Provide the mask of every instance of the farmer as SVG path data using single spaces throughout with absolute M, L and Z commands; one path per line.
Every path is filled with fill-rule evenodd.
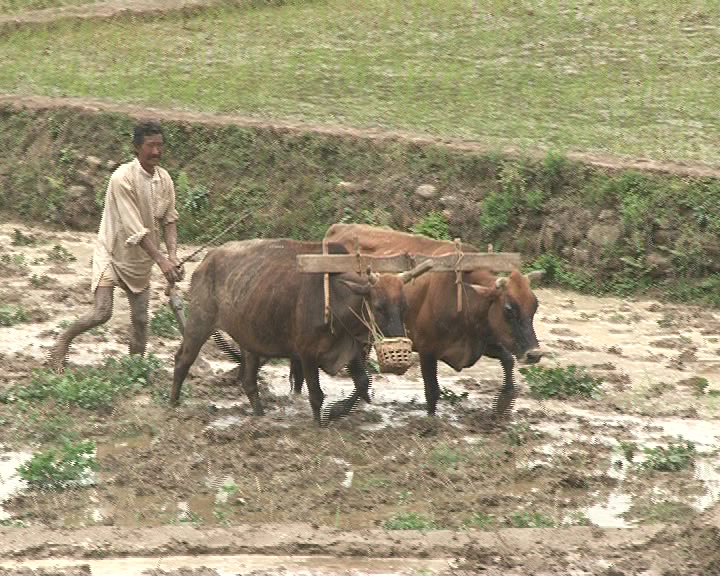
M 50 368 L 58 372 L 63 372 L 71 341 L 80 334 L 109 320 L 112 316 L 114 286 L 119 286 L 127 293 L 131 316 L 130 354 L 144 354 L 147 340 L 149 285 L 153 262 L 159 266 L 170 286 L 184 277 L 184 271 L 177 257 L 177 218 L 174 185 L 167 171 L 158 165 L 164 149 L 164 135 L 161 127 L 152 121 L 136 124 L 133 141 L 137 158 L 118 167 L 111 176 L 106 193 L 103 213 L 93 253 L 91 288 L 94 294 L 93 309 L 73 323 L 59 335 L 49 353 L 48 362 Z M 159 241 L 163 235 L 168 257 L 161 253 Z

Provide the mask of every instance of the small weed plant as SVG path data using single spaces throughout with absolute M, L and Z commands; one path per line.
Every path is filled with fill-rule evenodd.
M 36 244 L 36 238 L 32 235 L 24 234 L 20 229 L 14 228 L 13 232 L 12 245 L 15 246 L 31 246 Z
M 668 471 L 672 472 L 687 469 L 693 466 L 697 451 L 694 443 L 684 439 L 679 435 L 676 440 L 672 440 L 666 447 L 660 446 L 653 448 L 643 448 L 646 458 L 643 464 L 643 468 L 661 471 Z
M 40 288 L 40 289 L 49 287 L 52 283 L 53 279 L 48 276 L 43 274 L 38 276 L 37 274 L 33 274 L 29 280 L 30 284 L 35 288 Z
M 397 514 L 391 518 L 386 520 L 383 525 L 385 529 L 390 530 L 420 530 L 420 531 L 437 529 L 438 527 L 436 523 L 431 519 L 423 515 L 413 512 L 405 513 Z
M 519 528 L 530 528 L 553 527 L 555 526 L 555 522 L 550 518 L 538 512 L 522 511 L 513 513 L 510 517 L 509 520 L 511 526 Z
M 119 396 L 124 395 L 141 388 L 153 388 L 152 376 L 161 366 L 160 360 L 152 354 L 147 357 L 132 355 L 117 358 L 107 357 L 101 366 L 67 370 L 62 374 L 44 370 L 36 372 L 33 376 L 29 385 L 14 385 L 5 396 L 5 402 L 26 401 L 51 399 L 63 405 L 79 407 L 92 410 L 110 410 Z
M 625 458 L 628 462 L 632 462 L 633 459 L 638 450 L 638 443 L 631 441 L 619 441 L 620 448 Z
M 529 424 L 525 422 L 517 422 L 509 425 L 505 435 L 508 443 L 515 446 L 520 446 L 525 444 L 538 435 L 536 431 L 532 430 Z
M 179 336 L 180 332 L 177 320 L 174 313 L 169 307 L 165 306 L 154 311 L 150 323 L 150 327 L 152 332 L 157 335 L 164 338 L 174 338 Z
M 572 396 L 582 396 L 595 398 L 599 395 L 602 382 L 599 378 L 594 377 L 586 372 L 584 368 L 573 365 L 561 367 L 548 368 L 536 365 L 531 367 L 521 368 L 520 372 L 524 375 L 533 393 L 542 398 L 566 398 Z
M 95 442 L 91 440 L 76 441 L 76 442 L 65 440 L 60 450 L 50 449 L 35 453 L 31 459 L 17 469 L 17 473 L 30 487 L 43 490 L 61 489 L 78 484 L 87 478 L 88 472 L 98 470 L 98 465 L 95 455 Z
M 73 262 L 77 260 L 77 258 L 65 248 L 59 244 L 55 244 L 52 248 L 47 254 L 47 259 L 52 262 L 59 263 L 66 263 Z
M 496 523 L 495 515 L 477 512 L 474 512 L 470 517 L 463 520 L 463 527 L 467 528 L 488 529 Z
M 448 220 L 442 212 L 436 211 L 431 211 L 410 229 L 414 233 L 424 235 L 437 240 L 451 240 Z
M 30 313 L 23 305 L 5 305 L 0 305 L 0 326 L 12 326 L 16 324 L 28 321 L 30 318 Z
M 447 388 L 440 388 L 440 399 L 449 403 L 450 405 L 455 406 L 466 400 L 470 394 L 466 391 L 459 394 Z
M 467 458 L 466 454 L 462 451 L 447 444 L 441 444 L 430 452 L 430 463 L 446 468 L 451 468 Z

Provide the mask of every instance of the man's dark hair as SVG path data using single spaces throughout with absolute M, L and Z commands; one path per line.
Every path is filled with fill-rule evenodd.
M 145 136 L 158 134 L 164 137 L 163 131 L 161 127 L 157 122 L 149 121 L 137 123 L 134 129 L 134 133 L 133 142 L 135 146 L 141 146 L 144 142 Z

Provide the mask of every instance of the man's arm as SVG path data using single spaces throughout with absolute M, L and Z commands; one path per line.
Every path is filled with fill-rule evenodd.
M 158 265 L 169 283 L 173 284 L 181 279 L 180 272 L 176 265 L 163 255 L 155 244 L 150 239 L 148 234 L 145 234 L 139 243 L 139 244 Z
M 175 266 L 178 274 L 178 281 L 183 280 L 185 273 L 180 261 L 177 256 L 177 224 L 175 220 L 167 223 L 164 228 L 164 236 L 170 262 Z

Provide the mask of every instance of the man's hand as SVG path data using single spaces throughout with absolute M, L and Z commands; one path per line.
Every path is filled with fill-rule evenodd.
M 185 270 L 183 265 L 178 258 L 175 256 L 169 259 L 171 263 L 175 267 L 177 271 L 179 276 L 178 281 L 182 281 L 185 276 Z
M 158 264 L 162 272 L 169 284 L 174 284 L 179 281 L 184 277 L 184 272 L 181 267 L 178 267 L 178 262 L 173 263 L 171 260 L 163 257 Z

